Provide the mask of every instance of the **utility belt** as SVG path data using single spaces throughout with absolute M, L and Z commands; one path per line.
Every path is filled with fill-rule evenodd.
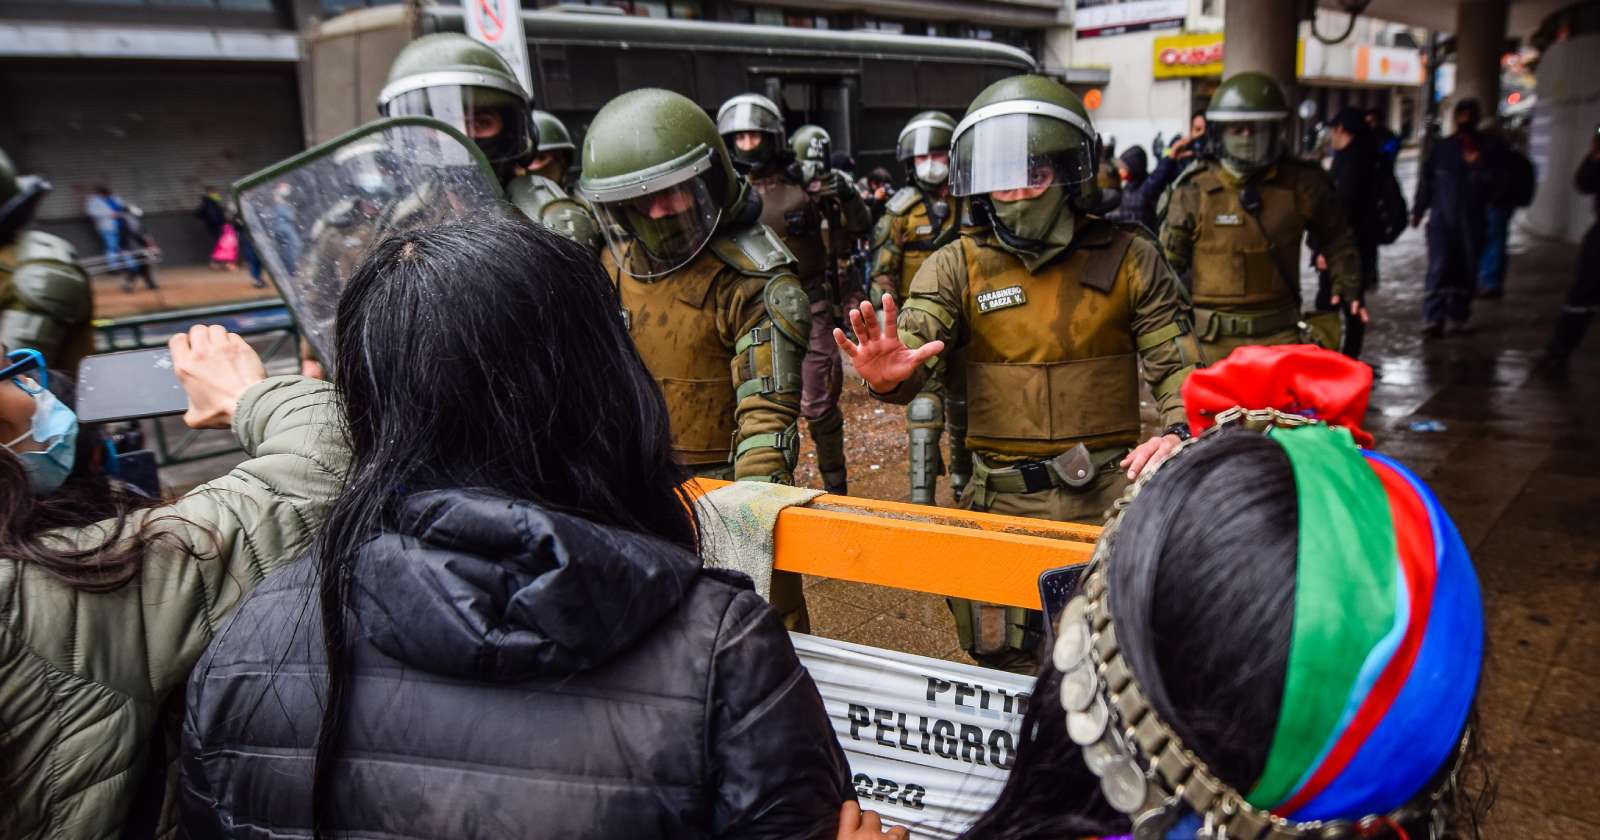
M 1220 338 L 1241 336 L 1260 337 L 1298 328 L 1301 320 L 1301 314 L 1291 308 L 1251 314 L 1227 312 L 1196 306 L 1193 311 L 1196 337 L 1201 341 L 1214 341 Z
M 983 495 L 978 501 L 986 508 L 995 493 L 1021 494 L 1038 492 L 1055 488 L 1082 491 L 1092 486 L 1102 471 L 1118 463 L 1129 451 L 1125 446 L 1092 452 L 1081 443 L 1049 460 L 1024 462 L 1004 467 L 997 466 L 978 454 L 973 452 L 972 490 Z

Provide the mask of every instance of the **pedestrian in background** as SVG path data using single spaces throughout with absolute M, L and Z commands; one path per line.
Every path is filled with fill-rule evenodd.
M 1119 156 L 1117 168 L 1121 186 L 1121 196 L 1117 208 L 1107 214 L 1106 218 L 1115 221 L 1134 222 L 1142 225 L 1154 234 L 1157 226 L 1156 217 L 1156 201 L 1167 185 L 1152 178 L 1148 171 L 1148 159 L 1143 147 L 1132 146 Z
M 147 289 L 154 291 L 159 289 L 153 277 L 153 263 L 159 260 L 159 247 L 149 234 L 143 222 L 143 211 L 135 206 L 129 206 L 123 218 L 122 235 L 122 248 L 129 253 L 130 265 L 123 284 L 123 291 L 131 294 L 135 289 L 135 280 L 142 280 Z
M 1517 209 L 1531 204 L 1536 190 L 1536 170 L 1531 161 L 1516 148 L 1510 135 L 1501 129 L 1487 135 L 1494 139 L 1492 146 L 1499 154 L 1497 164 L 1500 176 L 1485 211 L 1486 227 L 1485 245 L 1478 267 L 1477 297 L 1495 301 L 1503 296 L 1509 256 L 1507 251 L 1511 218 Z
M 121 271 L 131 271 L 133 267 L 131 260 L 127 259 L 122 247 L 123 227 L 123 215 L 127 205 L 105 185 L 96 185 L 92 195 L 85 201 L 85 213 L 90 217 L 101 240 L 107 260 L 107 269 L 112 272 Z
M 1575 187 L 1580 194 L 1594 196 L 1594 217 L 1581 242 L 1576 276 L 1568 292 L 1553 334 L 1541 360 L 1541 368 L 1555 372 L 1564 371 L 1570 357 L 1584 337 L 1596 311 L 1600 309 L 1600 126 L 1596 126 L 1589 152 L 1582 162 L 1575 176 Z
M 1374 146 L 1385 161 L 1392 169 L 1395 164 L 1401 147 L 1400 138 L 1387 127 L 1384 109 L 1375 107 L 1366 110 L 1364 122 L 1371 133 L 1371 138 Z
M 207 231 L 209 239 L 213 244 L 213 254 L 210 261 L 210 267 L 214 270 L 223 270 L 226 261 L 219 262 L 218 253 L 227 223 L 227 217 L 221 193 L 213 186 L 208 185 L 204 189 L 201 199 L 193 214 L 202 221 Z
M 1337 199 L 1351 228 L 1359 261 L 1363 300 L 1378 284 L 1378 249 L 1382 236 L 1380 216 L 1378 212 L 1379 190 L 1388 174 L 1388 167 L 1361 112 L 1349 106 L 1336 114 L 1330 124 L 1329 141 L 1334 153 L 1329 173 Z M 1321 312 L 1343 312 L 1341 352 L 1353 358 L 1359 358 L 1363 342 L 1366 321 L 1333 303 L 1334 283 L 1326 257 L 1313 241 L 1314 260 L 1318 273 L 1318 288 L 1315 306 Z
M 1493 198 L 1496 180 L 1495 152 L 1490 146 L 1492 142 L 1477 129 L 1483 112 L 1477 99 L 1467 97 L 1456 104 L 1453 113 L 1455 133 L 1434 142 L 1422 166 L 1411 217 L 1413 228 L 1427 218 L 1428 266 L 1424 301 L 1422 334 L 1429 339 L 1467 331 L 1485 237 L 1487 203 Z

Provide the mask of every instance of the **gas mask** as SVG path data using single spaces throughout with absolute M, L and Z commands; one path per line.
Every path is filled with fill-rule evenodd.
M 935 186 L 945 183 L 949 174 L 948 161 L 930 157 L 917 161 L 915 168 L 916 176 L 924 185 Z

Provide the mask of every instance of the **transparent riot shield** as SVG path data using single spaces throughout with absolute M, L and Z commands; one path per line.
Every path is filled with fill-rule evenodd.
M 302 334 L 329 373 L 333 374 L 333 330 L 338 299 L 354 270 L 373 247 L 393 234 L 432 224 L 457 220 L 502 206 L 505 201 L 497 178 L 477 146 L 448 124 L 428 117 L 398 117 L 378 120 L 236 182 L 235 197 L 244 226 L 262 261 L 295 316 Z

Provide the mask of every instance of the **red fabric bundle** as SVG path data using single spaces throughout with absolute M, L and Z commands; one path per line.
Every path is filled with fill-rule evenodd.
M 1370 447 L 1374 440 L 1360 425 L 1367 409 L 1374 374 L 1368 365 L 1314 345 L 1242 346 L 1219 363 L 1194 371 L 1185 382 L 1182 393 L 1191 429 L 1196 435 L 1214 424 L 1217 415 L 1238 405 L 1248 409 L 1270 409 L 1305 416 L 1348 429 L 1359 446 Z

